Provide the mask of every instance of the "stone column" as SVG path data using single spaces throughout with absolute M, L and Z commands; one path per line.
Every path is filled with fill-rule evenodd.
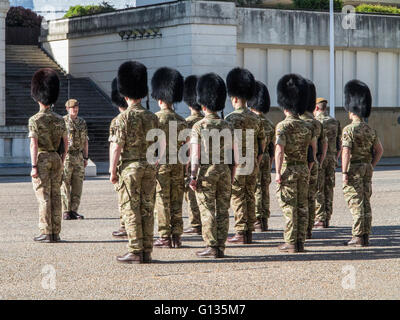
M 6 47 L 5 22 L 7 13 L 10 7 L 10 4 L 8 0 L 0 0 L 0 126 L 4 126 L 6 122 L 5 90 L 5 86 L 6 78 L 5 73 Z

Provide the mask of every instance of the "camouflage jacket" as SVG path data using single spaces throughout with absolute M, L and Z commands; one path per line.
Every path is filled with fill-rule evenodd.
M 313 137 L 316 137 L 317 141 L 317 154 L 322 154 L 322 147 L 325 142 L 328 142 L 325 132 L 321 123 L 313 117 L 312 113 L 308 112 L 305 112 L 304 114 L 300 116 L 300 120 L 301 119 L 311 124 L 313 133 Z
M 320 114 L 316 116 L 316 119 L 321 122 L 327 138 L 328 140 L 328 144 L 327 155 L 332 156 L 336 156 L 338 151 L 340 150 L 341 128 L 340 122 L 334 118 L 333 118 L 326 113 L 320 113 Z
M 85 120 L 79 117 L 73 121 L 68 114 L 63 117 L 66 125 L 68 141 L 68 152 L 79 151 L 83 151 L 87 140 L 89 140 L 88 135 L 88 131 L 87 126 Z
M 191 115 L 185 119 L 187 123 L 188 127 L 189 128 L 191 129 L 195 123 L 204 118 L 204 116 L 199 112 L 195 113 L 197 114 Z
M 263 127 L 265 132 L 266 140 L 266 147 L 264 151 L 264 154 L 269 156 L 269 151 L 268 147 L 271 142 L 274 143 L 275 131 L 275 127 L 271 120 L 265 115 L 267 114 L 261 114 L 260 116 Z

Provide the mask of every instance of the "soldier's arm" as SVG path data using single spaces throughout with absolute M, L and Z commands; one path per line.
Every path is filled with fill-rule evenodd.
M 323 150 L 320 161 L 320 165 L 322 166 L 322 164 L 324 161 L 325 160 L 328 148 L 328 143 L 325 139 L 325 141 L 323 145 Z
M 38 139 L 36 138 L 31 137 L 30 140 L 30 148 L 31 162 L 32 166 L 31 175 L 33 178 L 37 178 L 38 176 L 37 162 L 38 152 Z
M 117 175 L 117 165 L 120 158 L 122 147 L 118 144 L 114 142 L 112 142 L 110 146 L 111 150 L 110 155 L 110 180 L 113 184 L 117 183 L 118 180 Z
M 277 183 L 281 183 L 281 172 L 284 156 L 284 146 L 280 144 L 276 144 L 275 149 L 275 159 L 276 177 L 276 181 Z
M 62 161 L 64 164 L 64 160 L 65 161 L 68 150 L 69 149 L 68 140 L 67 136 L 63 136 L 64 148 L 64 152 L 62 156 Z
M 336 140 L 337 156 L 337 162 L 340 156 L 342 151 L 341 144 L 341 140 L 342 134 L 340 122 L 338 122 L 338 131 Z
M 312 149 L 312 153 L 314 161 L 312 162 L 309 161 L 308 164 L 310 172 L 314 164 L 316 158 L 317 150 L 317 140 L 315 138 L 311 141 L 310 145 Z
M 383 154 L 383 147 L 379 139 L 377 139 L 377 140 L 373 147 L 374 152 L 374 156 L 372 161 L 372 165 L 374 169 L 375 167 L 380 160 Z
M 343 147 L 342 150 L 342 164 L 343 182 L 345 184 L 347 184 L 348 180 L 348 173 L 350 161 L 351 153 L 351 149 L 348 147 Z
M 87 166 L 88 156 L 88 139 L 86 139 L 86 140 L 83 153 L 84 159 L 84 163 L 85 167 Z

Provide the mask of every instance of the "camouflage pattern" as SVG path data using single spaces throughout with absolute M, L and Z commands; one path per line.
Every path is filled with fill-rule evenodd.
M 276 144 L 284 146 L 284 160 L 281 171 L 281 175 L 282 183 L 277 185 L 277 197 L 285 218 L 284 241 L 289 244 L 301 243 L 305 243 L 306 232 L 308 225 L 308 189 L 309 171 L 307 163 L 307 150 L 313 138 L 313 133 L 310 126 L 304 121 L 300 120 L 298 116 L 290 115 L 276 126 Z
M 254 224 L 256 220 L 255 211 L 255 194 L 258 171 L 257 157 L 259 150 L 259 142 L 265 141 L 265 133 L 262 122 L 259 117 L 245 107 L 235 110 L 226 117 L 226 121 L 230 124 L 233 129 L 242 129 L 242 150 L 239 150 L 243 156 L 252 152 L 254 153 L 254 168 L 251 174 L 247 175 L 239 175 L 241 168 L 245 167 L 246 164 L 238 165 L 232 186 L 232 190 L 231 203 L 235 218 L 235 229 L 237 233 L 242 233 L 246 231 L 254 231 Z M 246 143 L 246 131 L 250 129 L 254 130 L 254 139 L 253 143 Z
M 163 109 L 155 114 L 158 118 L 160 127 L 166 134 L 167 143 L 166 148 L 166 154 L 167 164 L 163 164 L 159 166 L 157 174 L 156 203 L 156 212 L 158 219 L 158 229 L 160 237 L 168 237 L 172 235 L 176 235 L 180 236 L 183 232 L 182 206 L 184 193 L 184 166 L 178 162 L 177 164 L 169 164 L 169 150 L 179 150 L 179 147 L 185 142 L 169 139 L 169 123 L 176 120 L 178 137 L 180 132 L 188 127 L 185 119 L 170 109 Z
M 271 181 L 271 161 L 270 156 L 268 150 L 268 145 L 272 142 L 274 142 L 275 130 L 273 123 L 269 120 L 265 114 L 261 114 L 260 117 L 262 124 L 264 128 L 266 139 L 266 146 L 262 160 L 260 164 L 260 168 L 259 173 L 257 178 L 255 196 L 255 202 L 256 218 L 259 219 L 264 218 L 268 219 L 270 216 L 270 195 L 269 188 Z
M 225 143 L 220 143 L 220 164 L 200 164 L 197 182 L 196 196 L 201 214 L 202 230 L 202 237 L 208 247 L 218 247 L 223 250 L 228 236 L 229 224 L 229 212 L 231 193 L 231 172 L 228 164 L 224 164 L 224 157 Z M 206 129 L 210 130 L 215 129 L 221 130 L 228 129 L 232 132 L 230 125 L 225 121 L 221 119 L 215 114 L 209 114 L 202 120 L 198 122 L 193 126 L 191 142 L 211 145 L 210 141 L 206 144 L 203 138 L 200 143 L 201 134 L 201 130 Z M 208 158 L 212 160 L 211 150 L 209 150 Z
M 57 151 L 60 145 L 61 139 L 66 137 L 67 134 L 65 124 L 62 117 L 48 109 L 40 110 L 40 111 L 29 119 L 29 137 L 38 139 L 38 156 L 37 163 L 39 176 L 36 178 L 32 178 L 33 188 L 39 204 L 39 228 L 42 234 L 59 234 L 61 230 L 61 196 L 60 191 L 62 179 L 62 161 Z
M 62 208 L 63 212 L 69 211 L 73 211 L 77 212 L 80 204 L 85 170 L 84 165 L 83 152 L 86 142 L 89 139 L 86 121 L 79 117 L 73 121 L 68 114 L 64 118 L 67 130 L 68 142 L 68 151 L 64 165 L 64 175 L 61 192 L 62 196 Z
M 376 131 L 368 126 L 368 124 L 360 120 L 352 120 L 354 121 L 343 129 L 342 138 L 342 146 L 351 149 L 350 167 L 348 171 L 348 183 L 343 185 L 344 196 L 353 217 L 353 221 L 352 234 L 359 237 L 365 234 L 369 235 L 371 231 L 372 213 L 370 199 L 372 192 L 372 181 L 373 169 L 371 164 L 372 160 L 372 152 L 373 148 L 379 141 Z
M 196 196 L 195 192 L 190 188 L 188 186 L 186 187 L 185 188 L 185 199 L 188 203 L 188 208 L 189 220 L 190 226 L 196 228 L 201 227 L 201 220 L 200 211 L 197 203 Z M 189 128 L 192 128 L 195 123 L 202 119 L 203 119 L 203 115 L 198 111 L 197 111 L 185 119 Z M 190 167 L 190 162 L 189 164 L 189 169 Z M 190 177 L 185 177 L 188 178 Z
M 318 189 L 316 197 L 316 215 L 315 220 L 316 222 L 321 221 L 321 222 L 330 221 L 333 210 L 333 199 L 335 183 L 335 171 L 337 164 L 337 160 L 338 146 L 340 146 L 341 132 L 341 127 L 339 121 L 329 116 L 327 112 L 322 112 L 316 116 L 316 119 L 322 123 L 325 132 L 328 140 L 328 147 L 325 160 L 319 168 L 318 175 Z
M 119 199 L 119 204 L 125 227 L 128 237 L 128 251 L 133 253 L 146 252 L 151 252 L 153 247 L 154 209 L 155 182 L 156 170 L 154 165 L 150 165 L 146 160 L 146 155 L 147 149 L 151 142 L 146 140 L 146 135 L 148 131 L 159 127 L 158 118 L 152 113 L 144 108 L 140 103 L 130 106 L 127 110 L 117 116 L 114 129 L 115 134 L 110 137 L 111 142 L 116 143 L 122 147 L 119 170 L 120 176 L 117 188 Z

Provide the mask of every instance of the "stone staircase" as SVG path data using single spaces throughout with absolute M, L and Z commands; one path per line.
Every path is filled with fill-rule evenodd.
M 61 85 L 59 98 L 55 106 L 54 110 L 61 115 L 65 115 L 66 111 L 64 105 L 68 98 L 68 90 L 69 92 L 69 97 L 77 99 L 80 103 L 80 111 L 79 116 L 85 119 L 88 125 L 89 137 L 89 155 L 92 160 L 96 162 L 108 161 L 108 133 L 109 125 L 113 117 L 117 116 L 117 111 L 112 105 L 110 98 L 89 78 L 78 78 L 70 77 L 69 81 L 64 70 L 43 51 L 36 46 L 24 45 L 6 45 L 6 126 L 28 125 L 28 119 L 38 111 L 38 106 L 33 100 L 30 95 L 30 83 L 34 72 L 40 68 L 49 67 L 57 71 L 60 77 Z

